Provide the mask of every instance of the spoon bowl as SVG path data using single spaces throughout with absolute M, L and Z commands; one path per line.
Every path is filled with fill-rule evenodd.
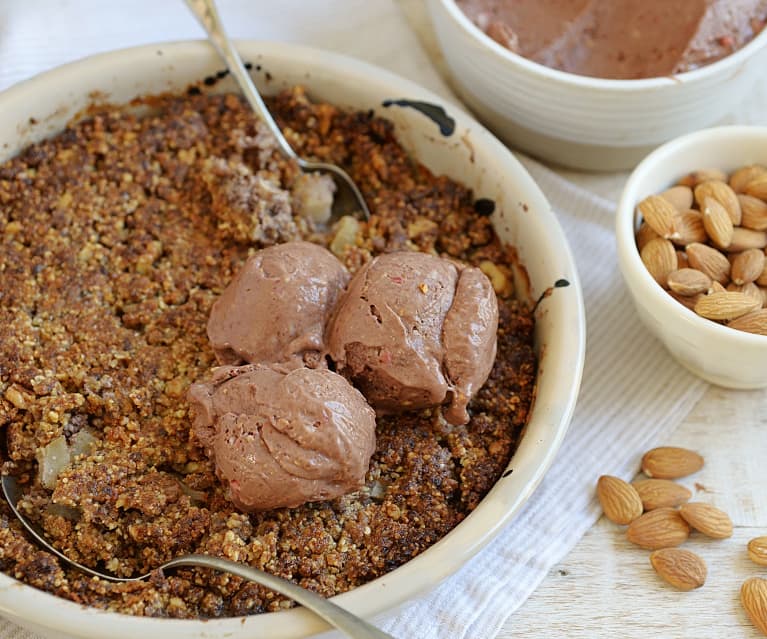
M 213 0 L 186 0 L 187 5 L 205 30 L 210 41 L 222 58 L 253 110 L 269 128 L 276 139 L 279 149 L 286 157 L 295 161 L 303 171 L 330 174 L 336 185 L 337 192 L 328 224 L 331 224 L 342 216 L 349 215 L 367 220 L 370 216 L 369 208 L 359 188 L 345 170 L 331 163 L 315 161 L 299 157 L 284 136 L 260 95 L 231 40 L 226 33 Z
M 290 598 L 316 614 L 329 624 L 351 637 L 361 639 L 395 639 L 390 635 L 379 630 L 353 614 L 314 593 L 287 580 L 252 567 L 222 558 L 198 554 L 182 555 L 155 568 L 161 571 L 181 567 L 201 567 L 230 573 L 259 584 Z M 151 572 L 135 577 L 120 577 L 105 571 L 93 569 L 69 558 L 50 543 L 40 528 L 21 514 L 17 505 L 21 495 L 21 490 L 15 477 L 4 474 L 0 480 L 4 497 L 13 513 L 38 544 L 61 559 L 65 563 L 87 574 L 110 582 L 131 582 L 145 580 L 150 577 Z

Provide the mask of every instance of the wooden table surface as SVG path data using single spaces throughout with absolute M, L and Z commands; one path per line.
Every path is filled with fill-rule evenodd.
M 496 639 L 540 638 L 595 639 L 599 638 L 646 639 L 757 639 L 762 635 L 752 627 L 739 602 L 740 584 L 751 576 L 767 577 L 767 568 L 757 566 L 748 559 L 746 545 L 751 538 L 767 534 L 767 391 L 731 391 L 712 386 L 666 444 L 696 449 L 707 461 L 702 471 L 679 481 L 693 491 L 693 500 L 707 502 L 727 511 L 735 526 L 733 537 L 725 540 L 710 540 L 695 532 L 682 547 L 698 553 L 708 564 L 708 580 L 702 588 L 687 593 L 675 590 L 656 575 L 649 563 L 649 553 L 627 542 L 624 529 L 602 517 L 560 564 L 556 565 L 526 603 L 510 617 Z M 400 5 L 439 71 L 446 71 L 422 0 L 400 0 Z M 626 174 L 586 174 L 559 170 L 560 175 L 614 202 L 621 191 Z M 602 472 L 594 468 L 594 483 Z

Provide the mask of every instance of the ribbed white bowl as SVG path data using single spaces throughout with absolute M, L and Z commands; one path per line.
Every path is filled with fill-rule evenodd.
M 713 64 L 676 76 L 634 80 L 613 80 L 585 77 L 549 68 L 517 55 L 491 39 L 467 18 L 453 0 L 429 0 L 429 7 L 436 33 L 456 87 L 465 101 L 491 129 L 510 144 L 555 163 L 582 169 L 611 170 L 630 168 L 657 145 L 675 137 L 717 122 L 745 97 L 756 81 L 767 73 L 767 29 L 737 52 Z

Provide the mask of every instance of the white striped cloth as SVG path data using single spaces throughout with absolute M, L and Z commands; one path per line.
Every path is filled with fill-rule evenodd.
M 642 451 L 665 440 L 703 394 L 706 385 L 680 368 L 638 322 L 618 271 L 613 238 L 614 203 L 598 197 L 535 162 L 523 160 L 555 208 L 573 248 L 585 294 L 588 328 L 588 344 L 582 390 L 571 429 L 551 470 L 521 513 L 486 549 L 435 590 L 392 615 L 378 618 L 379 625 L 396 636 L 426 639 L 490 639 L 599 516 L 593 488 L 598 474 L 607 472 L 629 479 L 636 469 Z M 95 52 L 150 42 L 202 37 L 201 32 L 180 0 L 5 0 L 0 3 L 0 90 L 40 71 Z M 258 3 L 247 0 L 220 0 L 221 11 L 233 37 L 297 41 L 354 55 L 393 70 L 445 96 L 451 95 L 393 0 L 284 0 Z M 764 85 L 731 120 L 742 122 L 763 122 L 767 97 Z M 0 619 L 0 639 L 34 639 L 34 635 Z M 603 183 L 605 179 L 561 173 L 584 184 Z M 414 0 L 399 0 L 407 9 Z

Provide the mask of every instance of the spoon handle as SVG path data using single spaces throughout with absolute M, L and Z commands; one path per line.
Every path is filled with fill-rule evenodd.
M 331 625 L 354 639 L 394 639 L 392 636 L 377 629 L 360 618 L 316 594 L 280 577 L 226 559 L 202 555 L 187 555 L 170 561 L 164 564 L 164 568 L 183 566 L 191 566 L 204 567 L 230 573 L 262 585 L 288 597 L 315 613 Z
M 269 111 L 252 80 L 232 42 L 227 35 L 217 10 L 214 0 L 185 0 L 187 5 L 205 30 L 210 40 L 225 62 L 227 67 L 236 80 L 244 95 L 256 114 L 263 120 L 273 133 L 282 152 L 288 158 L 300 160 L 284 136 Z

